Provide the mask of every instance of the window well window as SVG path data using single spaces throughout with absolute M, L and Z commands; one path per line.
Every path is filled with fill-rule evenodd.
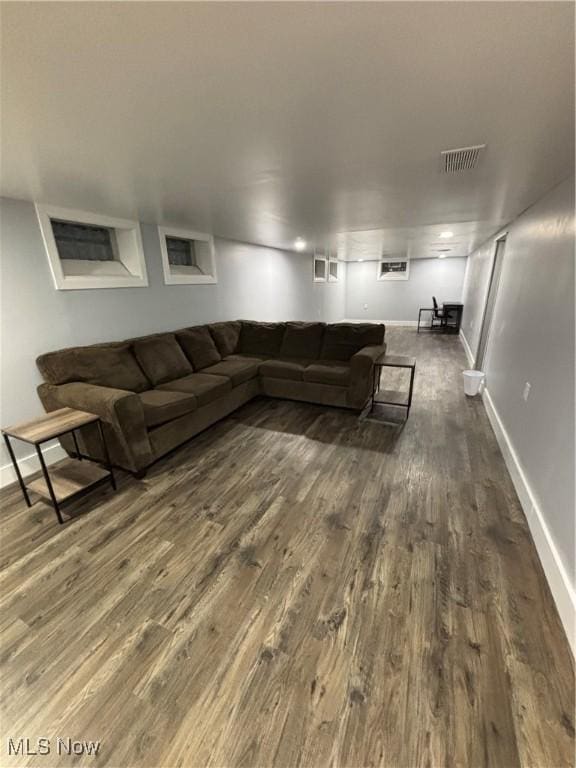
M 173 274 L 189 274 L 204 275 L 202 268 L 198 263 L 196 251 L 196 241 L 172 237 L 166 237 L 166 243 L 169 265 Z
M 327 266 L 328 262 L 328 253 L 322 250 L 323 251 L 315 251 L 313 258 L 313 278 L 315 282 L 324 282 L 327 280 L 328 268 Z
M 196 252 L 195 241 L 172 237 L 166 237 L 166 242 L 168 254 L 168 259 L 171 266 L 181 266 L 192 267 L 199 270 L 196 257 Z
M 60 259 L 74 259 L 92 261 L 113 261 L 116 257 L 116 244 L 113 230 L 105 227 L 92 226 L 55 220 L 51 220 L 52 228 Z
M 395 259 L 387 258 L 379 260 L 377 279 L 380 280 L 409 280 L 409 268 L 410 264 L 409 259 Z
M 217 283 L 215 262 L 214 241 L 211 235 L 163 227 L 159 227 L 160 242 L 165 284 L 196 284 Z
M 58 290 L 127 287 L 142 287 L 147 285 L 146 270 L 138 222 L 120 219 L 114 219 L 96 214 L 37 204 L 36 209 L 55 286 Z

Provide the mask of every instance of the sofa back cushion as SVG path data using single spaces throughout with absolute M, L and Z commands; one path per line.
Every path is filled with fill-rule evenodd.
M 198 326 L 182 330 L 176 333 L 176 337 L 186 356 L 196 371 L 220 362 L 221 356 L 209 331 L 207 326 Z
M 97 345 L 69 348 L 41 355 L 37 360 L 38 367 L 46 382 L 56 385 L 72 382 L 80 382 L 126 390 L 139 393 L 150 388 L 150 384 L 136 360 L 129 343 L 115 343 L 107 345 Z
M 320 357 L 321 359 L 347 361 L 362 348 L 366 346 L 383 344 L 385 331 L 385 326 L 381 324 L 364 323 L 362 324 L 340 323 L 327 325 L 324 334 Z
M 155 336 L 148 337 L 135 341 L 133 347 L 136 358 L 150 382 L 155 386 L 162 383 L 183 377 L 194 372 L 193 368 L 173 334 L 163 334 Z
M 303 322 L 287 322 L 283 336 L 280 352 L 280 357 L 286 357 L 312 359 L 317 359 L 319 356 L 325 327 L 325 323 Z
M 273 357 L 279 355 L 285 328 L 285 323 L 263 323 L 251 321 L 242 321 L 242 327 L 239 342 L 239 350 L 241 353 Z
M 221 356 L 225 357 L 232 354 L 237 351 L 238 344 L 241 328 L 241 321 L 227 321 L 211 324 L 208 327 L 210 332 L 218 350 Z

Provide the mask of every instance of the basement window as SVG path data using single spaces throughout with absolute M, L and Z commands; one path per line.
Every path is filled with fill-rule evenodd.
M 410 263 L 410 259 L 386 258 L 382 258 L 378 263 L 378 267 L 377 280 L 409 280 Z
M 327 259 L 325 255 L 315 253 L 313 260 L 313 280 L 316 282 L 325 282 L 327 278 Z
M 148 283 L 138 221 L 111 218 L 86 212 L 43 205 L 35 205 L 55 288 L 59 290 L 129 287 L 145 287 Z
M 217 282 L 214 241 L 211 235 L 159 226 L 159 232 L 165 284 L 212 284 Z
M 329 282 L 337 282 L 339 279 L 339 262 L 331 260 L 328 263 L 328 278 Z
M 56 220 L 52 219 L 51 224 L 60 259 L 65 262 L 77 260 L 82 261 L 113 261 L 117 259 L 117 248 L 113 229 L 105 227 Z

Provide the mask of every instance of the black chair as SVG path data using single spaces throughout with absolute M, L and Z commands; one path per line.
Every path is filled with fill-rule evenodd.
M 456 305 L 450 305 L 450 309 L 447 310 L 439 307 L 436 297 L 432 296 L 433 308 L 420 308 L 418 317 L 417 332 L 419 333 L 421 329 L 429 331 L 437 331 L 446 332 L 455 328 L 459 329 L 459 323 L 454 324 L 450 322 L 455 318 L 452 313 L 455 309 Z M 421 325 L 422 313 L 427 313 L 430 312 L 430 324 L 428 327 Z
M 443 332 L 449 332 L 458 331 L 460 326 L 458 317 L 458 313 L 462 311 L 457 308 L 462 307 L 462 304 L 443 304 L 442 309 L 439 308 L 436 298 L 433 296 L 434 311 L 432 321 L 432 326 L 434 326 L 434 318 L 439 319 L 440 321 L 440 327 Z
M 449 322 L 452 317 L 451 312 L 440 308 L 437 301 L 436 297 L 432 296 L 433 308 L 420 308 L 418 317 L 417 332 L 419 333 L 421 329 L 432 331 L 436 331 L 434 330 L 445 332 L 447 331 Z M 426 327 L 421 325 L 421 321 L 422 313 L 427 313 L 430 312 L 430 326 Z
M 431 320 L 431 328 L 436 328 L 445 329 L 447 324 L 448 316 L 441 308 L 440 310 L 437 300 L 435 296 L 432 296 L 433 306 L 434 307 Z M 439 321 L 435 326 L 434 322 L 435 320 Z
M 419 333 L 421 329 L 428 331 L 441 330 L 443 324 L 442 320 L 444 312 L 439 309 L 435 296 L 433 299 L 434 307 L 423 307 L 419 309 L 417 328 L 417 333 Z M 430 325 L 428 326 L 422 324 L 422 313 L 430 313 Z M 440 320 L 439 324 L 434 323 L 435 320 Z

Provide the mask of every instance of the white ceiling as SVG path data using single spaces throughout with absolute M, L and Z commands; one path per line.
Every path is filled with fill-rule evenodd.
M 344 258 L 358 258 L 377 243 L 385 252 L 432 256 L 441 230 L 455 231 L 453 255 L 465 255 L 572 171 L 574 164 L 574 5 L 560 2 L 246 3 L 2 3 L 2 195 L 192 228 L 225 237 L 288 248 L 298 234 L 312 246 L 331 246 Z M 489 145 L 477 169 L 452 176 L 439 173 L 439 151 L 484 142 Z
M 411 258 L 437 258 L 441 253 L 443 258 L 458 257 L 466 257 L 475 247 L 493 234 L 498 225 L 495 221 L 479 222 L 448 223 L 444 226 L 426 225 L 353 231 L 338 233 L 332 251 L 341 260 L 378 260 L 383 256 L 391 257 L 404 256 Z M 442 237 L 450 233 L 450 237 Z

